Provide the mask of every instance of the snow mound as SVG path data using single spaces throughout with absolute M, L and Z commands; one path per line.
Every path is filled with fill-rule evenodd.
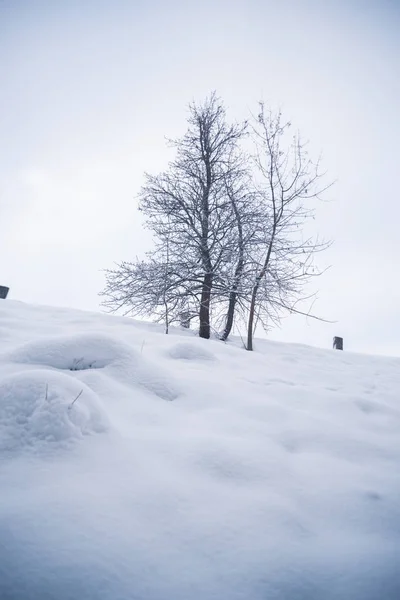
M 79 439 L 88 434 L 105 432 L 108 428 L 108 421 L 95 393 L 84 384 L 67 375 L 46 370 L 33 370 L 14 374 L 0 380 L 0 451 L 16 451 L 28 448 L 38 449 L 49 444 L 53 447 L 59 445 L 65 445 L 66 442 Z
M 158 367 L 143 357 L 141 353 L 130 345 L 103 334 L 95 334 L 91 333 L 41 339 L 23 345 L 15 349 L 5 358 L 9 362 L 28 365 L 38 365 L 66 371 L 83 371 L 99 369 L 105 369 L 110 377 L 132 387 L 140 387 L 164 400 L 175 400 L 179 395 L 179 390 L 172 380 L 171 374 L 165 373 Z
M 0 600 L 133 600 L 360 600 L 399 600 L 400 512 L 400 359 L 371 357 L 257 340 L 256 352 L 244 352 L 239 337 L 227 343 L 195 338 L 188 330 L 171 329 L 171 335 L 164 335 L 161 327 L 121 318 L 48 307 L 33 307 L 8 300 L 0 304 L 1 351 L 0 364 Z
M 203 361 L 215 361 L 216 359 L 214 354 L 198 345 L 191 343 L 180 342 L 176 344 L 170 348 L 167 354 L 170 358 L 194 361 L 198 360 Z
M 106 367 L 114 362 L 128 357 L 133 358 L 132 349 L 127 345 L 108 336 L 100 334 L 83 334 L 85 335 L 64 336 L 34 341 L 26 344 L 11 353 L 7 360 L 13 362 L 48 366 L 59 369 L 74 371 Z

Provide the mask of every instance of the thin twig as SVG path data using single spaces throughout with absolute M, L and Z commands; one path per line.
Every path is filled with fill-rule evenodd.
M 68 407 L 68 410 L 70 410 L 73 406 L 76 401 L 77 401 L 82 394 L 83 392 L 83 388 L 76 397 Z
M 70 369 L 72 371 L 76 371 L 80 370 L 79 367 L 83 361 L 84 359 L 84 357 L 82 357 L 78 359 L 75 358 L 73 361 L 73 363 Z

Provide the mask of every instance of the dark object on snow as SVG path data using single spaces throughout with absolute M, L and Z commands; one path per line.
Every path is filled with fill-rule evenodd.
M 190 312 L 186 311 L 184 312 L 182 312 L 180 316 L 180 323 L 181 327 L 186 328 L 190 328 L 190 322 L 192 317 L 191 316 Z
M 4 286 L 0 286 L 0 299 L 6 299 L 9 291 L 9 288 Z
M 344 338 L 335 336 L 333 339 L 333 349 L 342 350 L 343 350 L 343 339 Z

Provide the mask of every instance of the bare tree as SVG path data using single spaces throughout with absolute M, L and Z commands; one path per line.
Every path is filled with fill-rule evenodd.
M 244 276 L 250 260 L 252 248 L 257 239 L 257 234 L 264 216 L 260 211 L 258 200 L 253 188 L 248 168 L 247 162 L 239 178 L 236 173 L 235 179 L 226 179 L 226 194 L 230 201 L 234 218 L 233 228 L 234 240 L 231 245 L 232 251 L 232 260 L 228 267 L 231 272 L 226 274 L 223 279 L 227 288 L 225 296 L 228 298 L 223 331 L 220 337 L 221 341 L 226 341 L 230 335 L 234 322 L 237 304 L 245 293 Z
M 103 305 L 113 311 L 123 309 L 126 314 L 148 317 L 164 323 L 167 334 L 172 323 L 180 323 L 185 327 L 193 318 L 199 325 L 199 336 L 206 338 L 218 327 L 220 339 L 227 340 L 235 323 L 245 324 L 247 332 L 247 349 L 252 351 L 254 332 L 258 323 L 265 328 L 280 322 L 284 312 L 304 314 L 317 318 L 311 311 L 302 310 L 303 302 L 315 298 L 306 291 L 309 280 L 321 274 L 314 264 L 315 254 L 327 248 L 328 244 L 306 235 L 308 221 L 314 217 L 314 202 L 328 186 L 324 186 L 318 163 L 313 163 L 298 134 L 290 136 L 290 123 L 282 121 L 281 113 L 274 114 L 261 104 L 259 115 L 252 123 L 251 136 L 255 150 L 251 157 L 243 152 L 242 143 L 248 131 L 248 124 L 227 124 L 224 107 L 214 93 L 203 104 L 190 104 L 187 133 L 181 138 L 170 142 L 177 152 L 166 171 L 156 175 L 145 174 L 145 183 L 139 194 L 140 208 L 154 237 L 154 248 L 144 261 L 124 262 L 107 271 Z
M 174 230 L 169 242 L 169 252 L 172 262 L 183 256 L 194 268 L 192 274 L 196 283 L 201 277 L 201 286 L 198 312 L 200 337 L 209 338 L 211 329 L 210 320 L 210 309 L 213 291 L 218 284 L 218 275 L 230 258 L 234 217 L 231 203 L 226 194 L 225 180 L 234 178 L 240 167 L 238 144 L 245 131 L 245 125 L 227 125 L 224 108 L 214 93 L 202 105 L 190 104 L 189 129 L 182 139 L 171 142 L 177 151 L 176 159 L 170 164 L 168 171 L 155 176 L 147 174 L 145 183 L 140 194 L 140 209 L 146 214 L 148 227 L 154 232 L 161 246 L 165 245 L 166 231 Z
M 149 317 L 158 322 L 163 322 L 167 334 L 171 324 L 179 322 L 183 311 L 188 312 L 192 317 L 197 313 L 198 300 L 201 287 L 201 279 L 196 277 L 192 269 L 193 265 L 188 264 L 183 260 L 179 263 L 172 263 L 168 255 L 151 253 L 146 261 L 124 262 L 117 264 L 114 269 L 105 270 L 106 286 L 100 295 L 104 297 L 102 304 L 105 308 L 113 312 L 122 310 L 125 316 Z
M 314 208 L 309 202 L 320 197 L 328 186 L 322 184 L 323 175 L 320 171 L 319 161 L 315 164 L 308 156 L 306 145 L 302 143 L 299 134 L 289 137 L 290 122 L 283 122 L 281 113 L 274 114 L 261 103 L 259 114 L 253 125 L 253 134 L 255 142 L 255 149 L 256 184 L 265 217 L 258 233 L 258 241 L 253 262 L 254 273 L 250 274 L 251 288 L 247 324 L 247 350 L 253 350 L 253 336 L 257 318 L 262 320 L 268 317 L 276 321 L 282 309 L 305 314 L 298 307 L 298 302 L 306 300 L 305 285 L 311 278 L 322 273 L 314 266 L 314 254 L 328 248 L 329 243 L 303 237 L 306 222 L 314 217 Z

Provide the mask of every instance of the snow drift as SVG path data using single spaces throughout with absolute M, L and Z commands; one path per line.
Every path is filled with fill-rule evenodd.
M 258 340 L 256 353 L 245 353 L 237 342 L 202 341 L 186 331 L 175 330 L 164 336 L 160 327 L 125 319 L 62 309 L 29 306 L 9 301 L 0 304 L 0 327 L 3 343 L 0 358 L 0 598 L 6 600 L 218 600 L 397 600 L 400 596 L 399 558 L 400 554 L 400 359 L 363 356 Z
M 28 446 L 29 450 L 41 448 L 45 443 L 60 444 L 72 439 L 79 438 L 86 434 L 101 432 L 107 430 L 107 419 L 96 395 L 85 385 L 80 384 L 73 378 L 40 370 L 33 370 L 28 372 L 17 372 L 0 380 L 0 451 L 22 450 Z

